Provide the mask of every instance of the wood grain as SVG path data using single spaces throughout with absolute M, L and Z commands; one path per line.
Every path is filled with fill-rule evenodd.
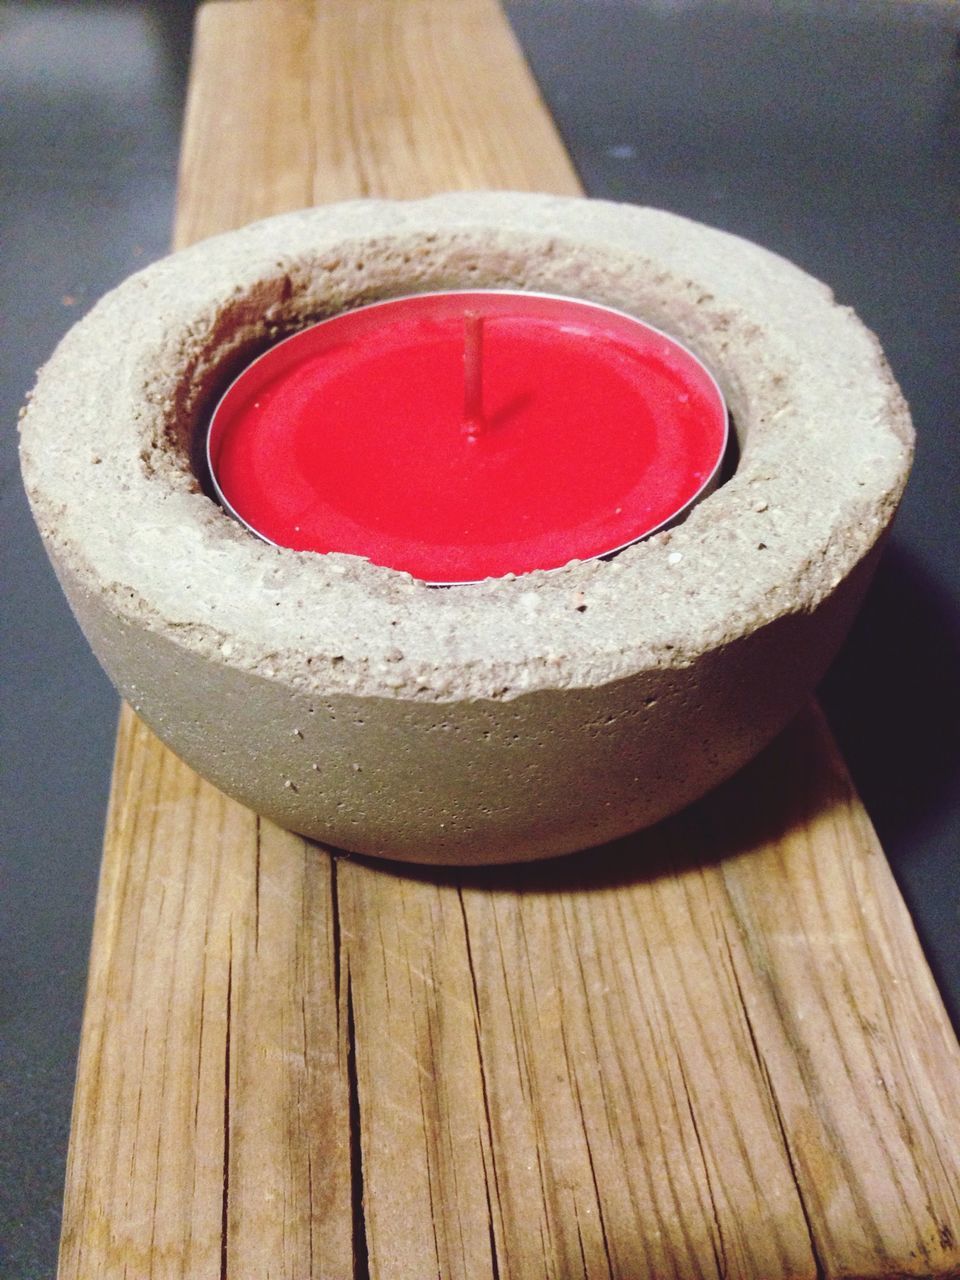
M 352 1274 L 351 1152 L 345 1031 L 338 994 L 331 864 L 327 857 L 305 857 L 303 842 L 262 821 L 199 779 L 125 709 L 121 722 L 93 945 L 69 1155 L 60 1269 L 61 1276 L 175 1276 Z
M 364 196 L 411 198 L 443 190 L 493 188 L 579 194 L 582 188 L 506 21 L 491 0 L 221 0 L 201 9 L 197 26 L 174 237 L 176 247 L 286 209 Z
M 363 1169 L 372 1239 L 390 1241 L 389 1256 L 374 1255 L 377 1276 L 490 1274 L 487 1238 L 473 1223 L 487 1205 L 500 1276 L 866 1276 L 955 1274 L 960 1182 L 956 1148 L 958 1050 L 881 851 L 819 715 L 811 712 L 738 778 L 677 818 L 647 833 L 561 863 L 519 870 L 418 878 L 344 861 L 338 869 L 342 940 L 357 1014 L 356 1048 L 363 1123 Z M 422 1233 L 397 1233 L 404 1220 L 432 1224 Z
M 61 1278 L 188 1277 L 200 1280 L 598 1277 L 854 1277 L 960 1275 L 960 1053 L 883 855 L 819 715 L 812 710 L 738 778 L 674 820 L 614 846 L 543 866 L 469 873 L 412 873 L 334 856 L 260 820 L 193 775 L 125 709 L 121 721 L 74 1106 L 60 1267 Z M 480 186 L 577 192 L 577 180 L 494 0 L 226 0 L 200 9 L 185 131 L 176 244 L 312 201 Z

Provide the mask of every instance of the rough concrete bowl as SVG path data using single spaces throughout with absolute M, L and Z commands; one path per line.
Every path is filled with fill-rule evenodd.
M 851 622 L 905 483 L 913 443 L 908 411 L 871 333 L 816 280 L 753 244 L 659 211 L 544 195 L 449 195 L 415 203 L 358 202 L 284 215 L 207 241 L 149 267 L 103 299 L 66 337 L 40 376 L 22 422 L 22 467 L 36 519 L 65 592 L 94 650 L 125 699 L 179 755 L 226 792 L 290 828 L 339 847 L 411 861 L 474 864 L 538 858 L 588 847 L 656 822 L 733 773 L 789 721 L 823 673 Z M 633 313 L 684 341 L 714 371 L 728 399 L 742 451 L 736 473 L 680 525 L 605 561 L 440 590 L 350 556 L 297 553 L 264 545 L 226 516 L 206 494 L 199 466 L 205 417 L 230 378 L 269 342 L 321 317 L 378 297 L 464 286 L 526 288 L 595 300 Z

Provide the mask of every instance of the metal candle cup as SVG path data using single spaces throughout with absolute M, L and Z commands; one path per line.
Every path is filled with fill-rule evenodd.
M 372 304 L 325 320 L 282 341 L 248 366 L 228 389 L 212 416 L 207 445 L 211 478 L 224 507 L 265 540 L 297 550 L 352 553 L 440 586 L 463 583 L 608 555 L 677 520 L 714 486 L 726 446 L 729 426 L 723 397 L 712 375 L 688 349 L 625 312 L 570 298 L 526 292 L 480 290 L 419 294 Z

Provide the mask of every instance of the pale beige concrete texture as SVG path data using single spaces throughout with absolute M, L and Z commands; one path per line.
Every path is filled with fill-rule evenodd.
M 341 847 L 416 861 L 483 863 L 563 853 L 623 834 L 673 812 L 737 769 L 790 719 L 825 670 L 853 615 L 907 478 L 913 439 L 908 412 L 872 334 L 817 281 L 756 246 L 663 212 L 572 198 L 484 193 L 409 202 L 355 202 L 285 215 L 199 244 L 148 268 L 109 295 L 69 333 L 42 373 L 22 420 L 23 473 L 38 525 L 69 599 L 100 660 L 124 696 L 172 748 L 224 790 L 290 827 Z M 605 561 L 440 590 L 350 556 L 297 553 L 267 546 L 237 525 L 201 490 L 196 468 L 206 416 L 232 375 L 271 341 L 316 319 L 377 298 L 422 290 L 463 287 L 524 287 L 616 305 L 679 338 L 713 370 L 727 397 L 742 447 L 738 472 L 678 526 Z

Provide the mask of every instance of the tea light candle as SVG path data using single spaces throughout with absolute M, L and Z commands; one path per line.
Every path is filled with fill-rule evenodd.
M 275 345 L 241 373 L 216 407 L 208 434 L 208 463 L 223 505 L 263 539 L 295 550 L 351 553 L 439 586 L 554 567 L 615 552 L 678 518 L 714 485 L 727 441 L 728 419 L 722 395 L 709 371 L 678 342 L 623 312 L 579 300 L 530 293 L 481 291 L 421 294 L 372 304 L 318 323 Z

